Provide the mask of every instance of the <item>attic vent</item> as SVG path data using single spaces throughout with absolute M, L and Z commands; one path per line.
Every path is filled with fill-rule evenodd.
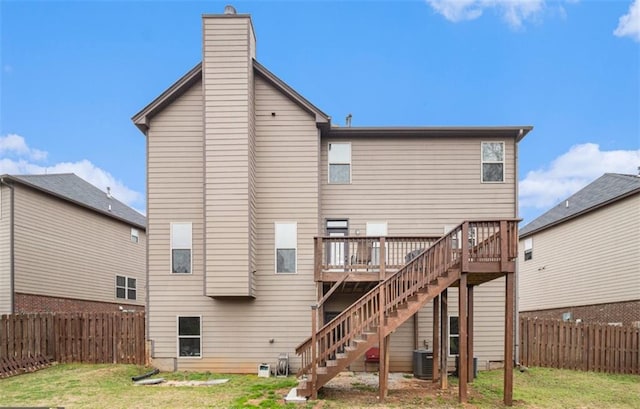
M 236 15 L 237 13 L 236 9 L 231 5 L 226 5 L 224 9 L 224 14 L 227 15 Z

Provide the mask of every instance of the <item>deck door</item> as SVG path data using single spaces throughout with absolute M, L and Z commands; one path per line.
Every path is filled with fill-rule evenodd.
M 342 241 L 338 242 L 332 242 L 328 244 L 327 253 L 327 263 L 332 266 L 335 266 L 330 270 L 343 270 L 345 266 L 348 255 L 347 243 Z M 346 237 L 348 234 L 348 220 L 341 219 L 339 220 L 327 220 L 326 225 L 326 232 L 329 237 Z M 341 266 L 338 268 L 334 268 L 336 266 Z
M 366 236 L 387 236 L 388 229 L 387 222 L 366 222 Z M 372 252 L 372 265 L 380 265 L 380 242 L 374 242 Z M 385 263 L 388 263 L 388 251 L 386 251 Z M 388 244 L 385 244 L 385 249 L 388 250 Z

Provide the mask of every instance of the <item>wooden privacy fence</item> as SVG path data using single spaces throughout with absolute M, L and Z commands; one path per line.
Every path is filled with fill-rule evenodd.
M 82 313 L 72 314 L 42 313 L 40 314 L 22 314 L 2 315 L 0 322 L 0 360 L 26 360 L 31 357 L 41 356 L 53 361 L 64 363 L 72 362 L 91 363 L 114 363 L 145 364 L 145 313 Z
M 640 328 L 614 326 L 603 324 L 590 324 L 536 319 L 521 317 L 520 322 L 520 363 L 526 366 L 534 366 L 624 374 L 640 374 Z

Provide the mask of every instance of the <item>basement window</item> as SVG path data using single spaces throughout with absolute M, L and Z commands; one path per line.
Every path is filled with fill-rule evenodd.
M 482 142 L 481 145 L 482 172 L 481 179 L 483 183 L 490 182 L 504 182 L 504 166 L 505 168 L 504 159 L 504 142 Z
M 533 259 L 532 258 L 532 251 L 533 245 L 532 238 L 526 238 L 524 242 L 524 259 L 525 261 Z
M 448 339 L 449 343 L 449 356 L 457 356 L 459 353 L 459 316 L 449 316 L 449 335 Z
M 201 316 L 178 316 L 178 347 L 179 357 L 187 357 L 198 358 L 202 356 L 201 353 L 202 340 L 201 335 Z

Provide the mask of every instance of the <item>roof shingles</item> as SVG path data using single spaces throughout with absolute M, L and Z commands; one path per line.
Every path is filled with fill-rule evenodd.
M 521 238 L 559 223 L 577 216 L 590 210 L 598 208 L 602 205 L 611 201 L 625 196 L 635 191 L 640 192 L 640 177 L 633 175 L 606 173 L 582 189 L 560 203 L 529 223 L 519 231 Z
M 72 202 L 106 215 L 129 223 L 139 227 L 146 228 L 146 217 L 123 203 L 112 197 L 110 197 L 104 192 L 83 179 L 72 173 L 65 174 L 29 175 L 7 175 L 4 177 Z

